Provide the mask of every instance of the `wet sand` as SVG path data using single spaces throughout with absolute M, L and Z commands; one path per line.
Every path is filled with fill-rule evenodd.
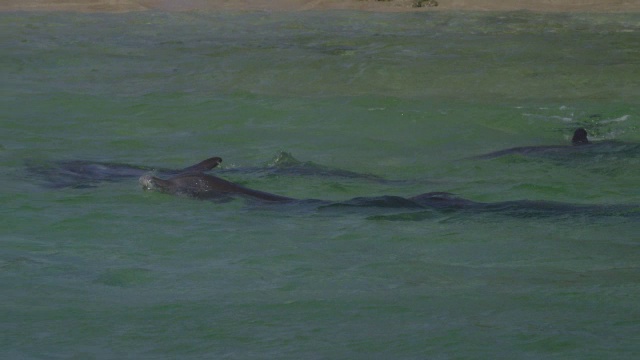
M 328 10 L 397 11 L 436 11 L 457 10 L 480 11 L 512 11 L 523 10 L 543 12 L 552 11 L 593 12 L 640 12 L 640 0 L 478 0 L 437 0 L 438 6 L 429 6 L 415 7 L 415 3 L 420 0 L 391 0 L 387 1 L 371 0 L 2 0 L 0 4 L 0 11 L 70 11 L 93 12 L 119 12 L 153 10 L 168 11 L 209 10 L 285 11 Z M 422 0 L 425 6 L 429 1 Z

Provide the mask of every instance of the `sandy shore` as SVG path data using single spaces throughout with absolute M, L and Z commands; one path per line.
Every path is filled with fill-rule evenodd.
M 512 11 L 516 10 L 545 11 L 613 12 L 640 12 L 640 0 L 437 0 L 438 6 L 431 6 L 415 7 L 414 3 L 421 0 L 390 0 L 386 1 L 372 0 L 0 0 L 0 11 L 71 11 L 94 12 L 119 12 L 153 10 L 172 11 L 205 10 L 244 10 L 291 11 L 342 9 L 372 11 L 435 11 L 458 10 L 483 11 Z M 427 4 L 427 0 L 422 0 L 422 4 Z

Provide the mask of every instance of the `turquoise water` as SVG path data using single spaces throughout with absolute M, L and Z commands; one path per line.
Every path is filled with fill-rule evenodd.
M 221 204 L 143 191 L 135 178 L 88 187 L 50 188 L 44 175 L 31 173 L 26 163 L 51 164 L 63 160 L 83 160 L 181 168 L 211 156 L 223 157 L 223 177 L 247 186 L 291 197 L 340 201 L 359 196 L 408 195 L 444 190 L 475 201 L 552 200 L 576 204 L 640 204 L 640 138 L 640 15 L 421 13 L 417 14 L 329 13 L 144 13 L 118 14 L 2 13 L 0 162 L 2 166 L 0 234 L 0 355 L 4 358 L 79 358 L 373 359 L 524 358 L 633 359 L 640 350 L 636 337 L 640 332 L 639 217 L 555 213 L 551 216 L 513 216 L 497 213 L 431 212 L 419 217 L 392 216 L 403 211 L 372 209 L 327 209 L 262 205 L 239 200 Z M 482 161 L 470 157 L 515 146 L 568 144 L 574 128 L 584 126 L 595 141 L 615 141 L 614 146 L 561 156 L 508 156 Z M 401 182 L 268 172 L 282 150 L 300 160 Z

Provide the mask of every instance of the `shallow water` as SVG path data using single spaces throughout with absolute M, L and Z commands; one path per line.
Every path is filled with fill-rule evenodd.
M 214 155 L 224 159 L 221 175 L 246 186 L 291 197 L 341 201 L 360 196 L 410 196 L 430 191 L 447 191 L 475 201 L 552 200 L 575 204 L 640 204 L 640 127 L 640 14 L 607 15 L 503 13 L 499 14 L 449 13 L 383 14 L 345 12 L 301 13 L 146 13 L 120 14 L 2 13 L 0 162 L 2 166 L 0 279 L 2 284 L 0 353 L 3 358 L 387 358 L 634 358 L 640 349 L 633 335 L 640 331 L 637 299 L 640 294 L 638 217 L 568 213 L 551 216 L 513 216 L 497 213 L 424 212 L 417 216 L 381 209 L 320 209 L 315 206 L 277 206 L 238 201 L 220 204 L 142 191 L 135 178 L 87 187 L 49 187 L 44 175 L 30 172 L 28 164 L 55 165 L 55 161 L 82 160 L 124 163 L 179 169 Z M 612 146 L 551 156 L 514 155 L 484 160 L 468 158 L 514 146 L 568 144 L 574 128 L 585 126 L 595 140 L 615 141 Z M 398 181 L 271 171 L 281 150 L 300 160 Z

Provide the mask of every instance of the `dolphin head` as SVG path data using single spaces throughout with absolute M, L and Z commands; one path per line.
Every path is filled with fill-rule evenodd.
M 170 193 L 175 192 L 175 186 L 171 182 L 155 177 L 150 174 L 145 174 L 139 178 L 139 183 L 145 191 L 146 190 L 164 192 L 168 192 Z

